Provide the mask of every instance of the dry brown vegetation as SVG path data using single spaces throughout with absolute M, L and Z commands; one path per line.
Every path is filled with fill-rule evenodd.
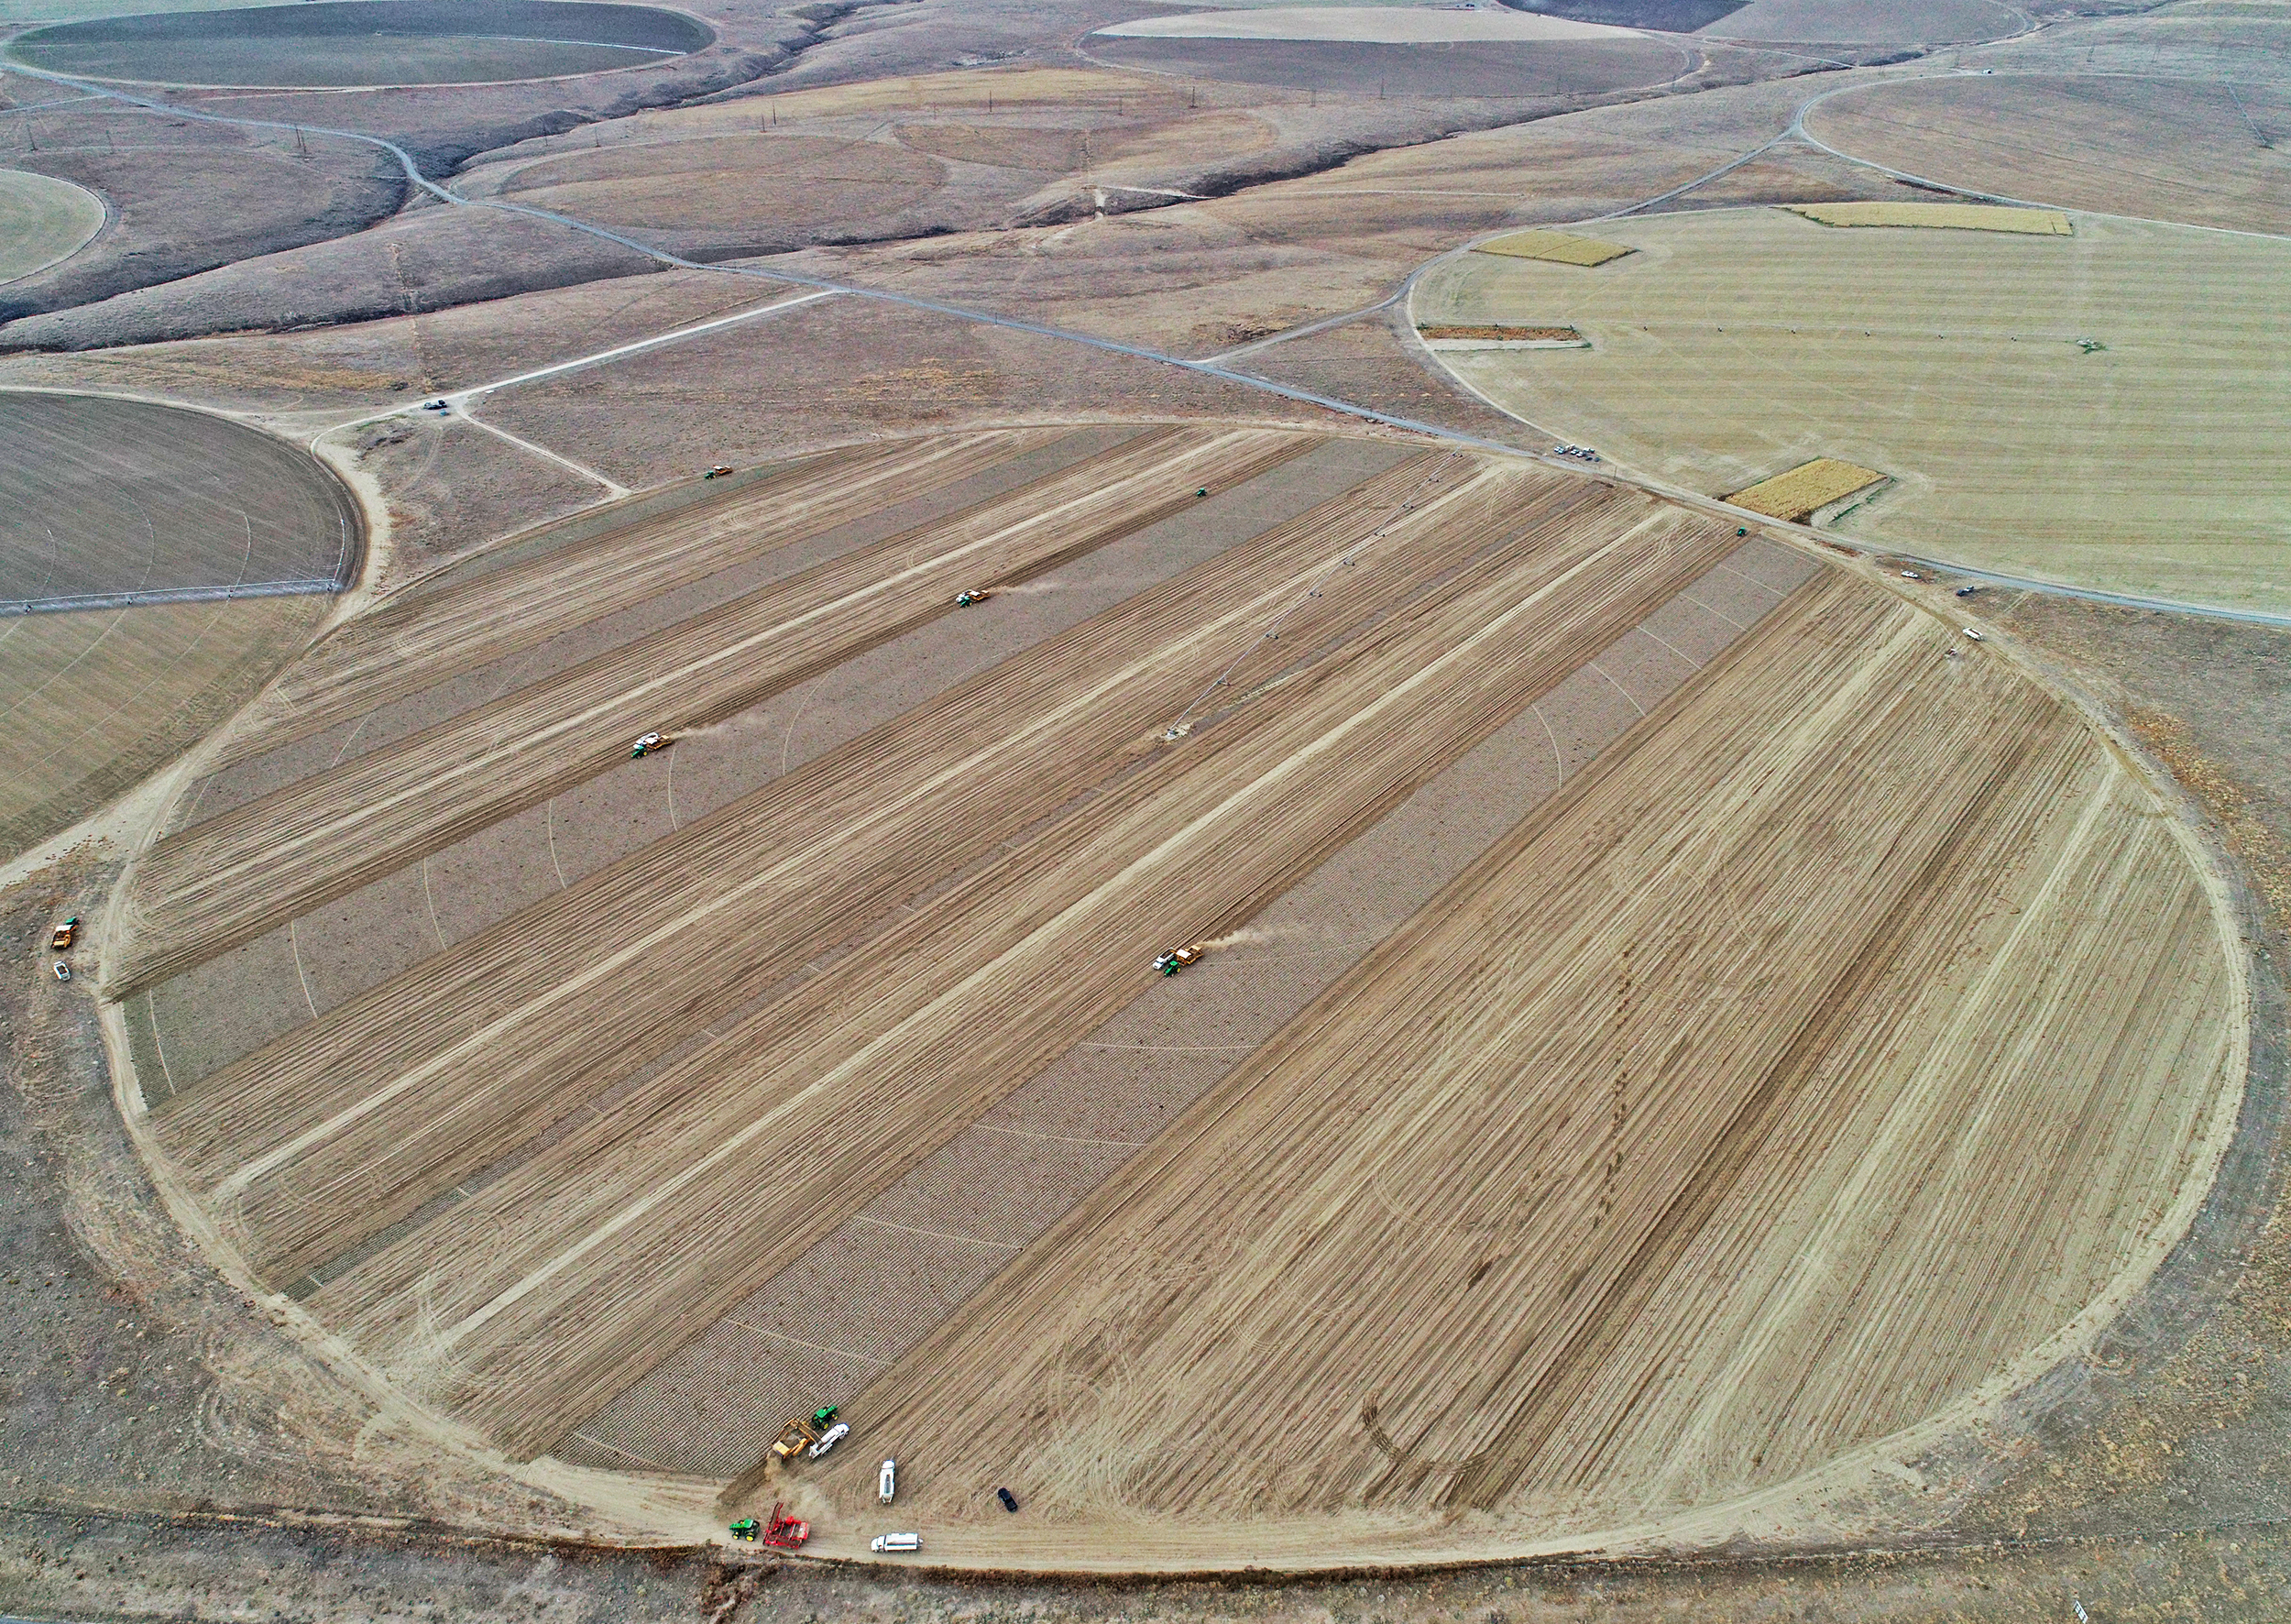
M 1857 156 L 1980 191 L 2106 213 L 2279 233 L 2291 229 L 2291 94 L 2241 72 L 2235 83 L 2177 77 L 2070 76 L 2020 72 L 1994 77 L 1953 78 L 1876 87 L 1827 101 L 1809 117 L 1809 126 L 1820 139 Z
M 1837 458 L 1816 458 L 1728 495 L 1725 499 L 1736 506 L 1791 521 L 1802 521 L 1818 510 L 1884 479 L 1886 476 Z
M 1420 335 L 1429 340 L 1480 340 L 1553 343 L 1577 341 L 1581 335 L 1573 327 L 1532 326 L 1482 324 L 1457 325 L 1434 325 L 1419 328 Z
M 2279 930 L 2291 935 L 2291 848 L 2254 812 L 2249 794 L 2196 746 L 2184 721 L 2167 712 L 2151 708 L 2135 709 L 2128 719 L 2132 730 L 2197 798 L 2225 836 L 2230 849 L 2249 867 Z
M 1972 203 L 1946 203 L 1850 202 L 1785 205 L 1790 211 L 1821 224 L 1842 227 L 1887 227 L 1993 231 L 2038 236 L 2074 236 L 2073 227 L 2066 215 L 2057 211 Z
M 1634 251 L 1627 245 L 1584 235 L 1556 231 L 1540 230 L 1510 234 L 1476 245 L 1474 251 L 1506 257 L 1538 259 L 1591 268 L 1625 256 Z

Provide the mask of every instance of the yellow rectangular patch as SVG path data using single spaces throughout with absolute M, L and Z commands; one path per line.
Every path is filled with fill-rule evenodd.
M 1839 459 L 1817 458 L 1726 496 L 1724 499 L 1738 507 L 1788 521 L 1798 521 L 1818 510 L 1888 477 L 1882 474 Z

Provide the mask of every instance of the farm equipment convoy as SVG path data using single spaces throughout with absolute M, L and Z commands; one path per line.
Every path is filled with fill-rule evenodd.
M 1198 942 L 1158 955 L 1153 962 L 1153 968 L 1165 976 L 1173 976 L 1199 962 L 1206 954 L 1210 944 Z
M 729 1531 L 735 1539 L 784 1550 L 795 1550 L 807 1541 L 810 1531 L 808 1521 L 784 1514 L 784 1502 L 775 1502 L 769 1521 L 760 1525 L 757 1519 L 743 1519 L 729 1525 Z
M 839 1407 L 829 1405 L 817 1410 L 807 1418 L 795 1418 L 784 1425 L 772 1447 L 773 1454 L 783 1460 L 791 1459 L 800 1453 L 810 1453 L 831 1435 L 838 1441 L 849 1432 L 848 1424 L 839 1426 L 836 1420 Z

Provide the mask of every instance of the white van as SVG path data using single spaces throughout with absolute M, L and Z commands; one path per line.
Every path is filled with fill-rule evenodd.
M 920 1544 L 919 1533 L 910 1531 L 887 1533 L 877 1536 L 871 1542 L 871 1549 L 877 1553 L 915 1552 L 919 1550 Z
M 879 1498 L 882 1503 L 888 1504 L 893 1500 L 895 1488 L 895 1460 L 887 1458 L 881 1465 L 879 1476 Z

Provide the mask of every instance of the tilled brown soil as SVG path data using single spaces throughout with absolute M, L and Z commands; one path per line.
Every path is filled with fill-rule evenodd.
M 2003 1378 L 2148 1269 L 2200 1196 L 2240 1070 L 2238 984 L 2205 874 L 2143 788 L 2085 725 L 2005 660 L 1874 588 L 1596 478 L 1432 450 L 1361 465 L 1311 508 L 1135 584 L 887 713 L 859 705 L 795 761 L 800 708 L 774 726 L 780 768 L 686 818 L 669 792 L 682 743 L 657 763 L 556 759 L 516 718 L 578 717 L 592 672 L 742 716 L 887 652 L 933 669 L 935 639 L 991 631 L 999 605 L 946 622 L 954 588 L 994 579 L 1011 604 L 1191 508 L 1195 488 L 1291 478 L 1327 437 L 1212 424 L 1118 435 L 1002 492 L 715 604 L 691 595 L 747 556 L 708 504 L 637 519 L 663 590 L 587 517 L 397 598 L 356 664 L 394 646 L 456 687 L 488 605 L 532 604 L 529 650 L 678 602 L 655 630 L 358 754 L 349 713 L 261 755 L 280 782 L 146 853 L 139 917 L 188 923 L 165 988 L 129 1016 L 159 1062 L 200 986 L 277 989 L 274 1040 L 146 1094 L 152 1151 L 240 1264 L 410 1398 L 548 1473 L 739 1475 L 791 1402 L 848 1395 L 866 1444 L 793 1490 L 834 1554 L 860 1537 L 874 1444 L 915 1461 L 910 1512 L 953 1561 L 1014 1566 L 1323 1561 L 1333 1548 L 1464 1555 L 1708 1509 L 1841 1464 Z M 430 860 L 498 831 L 494 861 L 548 865 L 508 912 L 447 945 Z M 862 521 L 834 492 L 918 455 L 910 447 L 758 477 L 821 539 Z M 162 886 L 221 862 L 278 973 L 231 969 L 231 936 Z M 809 652 L 799 631 L 931 569 L 919 613 Z M 448 734 L 534 778 L 537 844 L 512 783 L 444 806 L 465 757 L 421 751 Z M 256 859 L 281 807 L 339 818 L 302 864 Z M 1157 949 L 1213 939 L 1210 965 L 1172 984 L 1144 968 Z M 357 844 L 369 785 L 411 819 L 375 853 Z M 1033 1516 L 1012 1523 L 981 1494 L 1015 1476 Z M 432 691 L 396 674 L 378 716 Z
M 1557 790 L 1817 568 L 1810 558 L 1756 543 L 1722 563 L 1440 774 L 1214 950 L 1212 965 L 1176 981 L 1146 982 L 1136 998 L 662 1366 L 551 1448 L 559 1457 L 622 1471 L 630 1465 L 707 1476 L 736 1474 L 758 1459 L 786 1416 L 853 1398 L 1105 1178 L 1167 1129 L 1193 1100 L 1258 1047 L 1541 800 Z
M 1827 581 L 1720 661 L 1234 1072 L 956 1317 L 858 1397 L 869 1444 L 820 1483 L 839 1519 L 861 1520 L 863 1454 L 896 1454 L 912 1467 L 904 1492 L 943 1554 L 1042 1561 L 1058 1548 L 1278 1562 L 1319 1539 L 1396 1548 L 1490 1538 L 1515 1507 L 1546 1532 L 1607 1526 L 1768 1486 L 1913 1424 L 2151 1266 L 2200 1199 L 2240 1069 L 2240 1002 L 2210 894 L 2149 797 L 2077 719 L 2000 664 L 1944 660 L 1946 631 L 1847 581 Z M 2134 960 L 2110 970 L 2131 918 L 2154 933 Z M 986 1490 L 1016 1486 L 1031 1514 L 1012 1523 Z M 1672 796 L 1696 797 L 1697 817 L 1650 816 Z M 2054 1124 L 2040 1155 L 2022 1130 Z
M 281 912 L 300 912 L 623 760 L 637 732 L 706 725 L 952 609 L 962 589 L 1019 581 L 1138 528 L 1193 499 L 1198 488 L 1240 481 L 1309 447 L 1310 438 L 1291 432 L 1168 429 L 917 534 L 892 537 L 555 675 L 545 684 L 452 719 L 164 839 L 139 860 L 130 878 L 130 935 L 106 985 L 123 996 L 257 934 Z
M 300 1024 L 715 812 L 1012 657 L 1337 496 L 1415 454 L 1406 444 L 1336 438 L 1241 487 L 1222 492 L 958 615 L 931 621 L 707 730 L 682 734 L 667 755 L 630 762 L 269 931 L 128 1003 L 131 1030 L 156 1021 L 166 1041 L 146 1044 L 138 1065 L 150 1099 L 179 1092 Z M 187 805 L 229 805 L 301 772 L 408 726 L 400 712 L 450 714 L 451 694 L 475 673 L 284 748 L 230 765 L 185 796 Z M 751 565 L 668 593 L 504 663 L 510 679 L 570 664 L 591 639 L 633 636 L 696 609 L 695 592 L 733 598 Z M 994 482 L 1013 484 L 1043 455 L 1053 467 L 1136 431 L 1113 425 L 1078 431 L 1040 453 L 992 469 Z M 819 540 L 830 554 L 905 528 L 917 503 L 903 501 Z

